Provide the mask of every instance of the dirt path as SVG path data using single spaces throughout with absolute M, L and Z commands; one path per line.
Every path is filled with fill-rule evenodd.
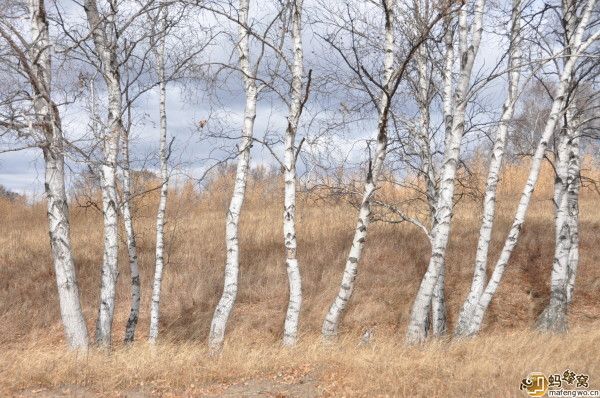
M 115 397 L 128 398 L 173 397 L 206 397 L 210 398 L 225 397 L 269 397 L 273 398 L 296 397 L 307 398 L 318 397 L 319 393 L 316 381 L 308 375 L 291 383 L 277 380 L 261 379 L 253 379 L 235 384 L 210 385 L 178 392 L 138 391 L 117 391 L 98 393 L 79 386 L 66 386 L 56 389 L 37 389 L 23 391 L 17 394 L 16 397 L 27 398 L 60 398 L 64 397 L 85 398 Z

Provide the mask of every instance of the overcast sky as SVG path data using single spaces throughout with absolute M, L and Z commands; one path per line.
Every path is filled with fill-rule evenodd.
M 208 101 L 207 97 L 200 94 L 201 85 L 195 85 L 190 82 L 182 84 L 169 84 L 167 104 L 169 135 L 176 137 L 174 145 L 175 150 L 173 162 L 182 164 L 180 169 L 189 175 L 198 177 L 211 162 L 206 160 L 214 149 L 215 141 L 201 141 L 197 125 L 198 121 L 213 115 L 228 123 L 231 131 L 241 127 L 244 100 L 239 76 L 234 76 L 225 83 L 227 90 L 216 90 L 218 101 Z M 43 192 L 43 164 L 40 149 L 30 149 L 17 152 L 0 153 L 0 184 L 13 191 L 37 197 Z M 136 104 L 136 114 L 145 115 L 142 122 L 134 127 L 132 140 L 134 167 L 156 168 L 152 158 L 156 153 L 158 145 L 157 115 L 158 95 L 154 89 L 142 97 Z M 372 137 L 376 126 L 372 119 L 348 127 L 340 136 L 330 137 L 328 150 L 340 152 L 336 155 L 342 158 L 353 149 L 359 155 L 364 147 L 353 145 L 356 139 Z M 280 103 L 273 106 L 272 98 L 265 98 L 259 103 L 255 128 L 256 137 L 261 138 L 267 130 L 282 130 L 285 125 L 285 106 Z M 307 68 L 316 60 L 328 59 L 339 62 L 310 29 L 306 29 L 304 39 Z M 499 38 L 495 35 L 486 33 L 480 51 L 477 64 L 484 69 L 496 63 L 501 53 Z M 87 131 L 88 123 L 86 113 L 75 107 L 70 107 L 63 112 L 65 130 L 70 137 L 77 137 L 79 131 Z M 253 149 L 253 164 L 275 164 L 270 153 L 256 144 Z M 502 103 L 503 80 L 499 80 L 488 87 L 488 96 L 492 102 Z M 81 7 L 71 0 L 63 0 L 58 2 L 74 20 L 82 17 Z M 212 59 L 225 59 L 231 52 L 231 45 L 225 41 L 218 46 L 210 49 Z M 307 117 L 327 111 L 312 103 Z M 232 147 L 236 141 L 224 141 L 228 146 Z M 69 162 L 70 166 L 77 170 L 78 164 Z M 339 98 L 344 98 L 344 93 L 338 93 Z M 217 156 L 223 152 L 216 151 Z M 496 25 L 502 21 L 494 21 Z

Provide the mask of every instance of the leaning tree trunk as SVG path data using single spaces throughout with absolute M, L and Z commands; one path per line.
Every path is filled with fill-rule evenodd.
M 223 294 L 215 310 L 212 321 L 209 339 L 209 345 L 212 351 L 220 351 L 224 338 L 226 325 L 237 295 L 238 287 L 239 261 L 239 242 L 238 231 L 241 209 L 243 204 L 249 166 L 253 127 L 256 113 L 256 90 L 248 87 L 244 123 L 244 135 L 241 142 L 233 192 L 226 219 L 226 258 Z
M 70 232 L 69 213 L 64 176 L 64 148 L 62 128 L 59 110 L 51 98 L 51 49 L 48 23 L 44 0 L 30 0 L 30 11 L 31 35 L 34 40 L 29 49 L 31 62 L 30 66 L 33 73 L 28 75 L 32 86 L 34 108 L 41 120 L 45 141 L 42 147 L 45 164 L 45 191 L 47 203 L 47 213 L 50 242 L 62 321 L 69 348 L 86 350 L 88 346 L 88 333 L 81 305 L 71 244 Z
M 529 175 L 526 184 L 522 193 L 512 225 L 505 242 L 499 258 L 496 263 L 493 273 L 486 287 L 478 301 L 469 324 L 463 335 L 469 336 L 478 333 L 481 327 L 485 313 L 500 282 L 511 255 L 518 240 L 522 228 L 533 191 L 538 178 L 543 158 L 550 139 L 553 133 L 564 102 L 564 83 L 562 80 L 557 91 L 550 115 L 543 134 L 533 157 Z
M 284 328 L 283 344 L 290 346 L 296 344 L 298 332 L 298 323 L 302 300 L 302 287 L 299 264 L 297 258 L 297 246 L 295 216 L 296 212 L 296 148 L 295 144 L 297 130 L 302 109 L 303 51 L 301 34 L 302 0 L 295 0 L 292 5 L 292 33 L 294 49 L 294 61 L 292 75 L 292 95 L 288 119 L 288 124 L 285 141 L 284 166 L 284 208 L 283 221 L 284 243 L 286 251 L 286 264 L 289 286 L 289 299 Z
M 241 210 L 243 205 L 250 159 L 250 152 L 252 144 L 258 92 L 255 79 L 249 63 L 249 32 L 247 27 L 249 6 L 249 0 L 240 0 L 239 15 L 240 21 L 239 30 L 240 40 L 238 44 L 239 62 L 243 75 L 246 97 L 242 137 L 239 148 L 239 154 L 232 196 L 226 218 L 226 258 L 223 293 L 213 315 L 208 343 L 212 353 L 220 350 L 223 343 L 227 322 L 234 305 L 236 299 L 238 288 L 239 260 L 239 245 L 238 230 Z
M 464 5 L 459 14 L 459 20 L 461 67 L 458 85 L 455 95 L 455 108 L 452 114 L 452 127 L 445 140 L 445 151 L 438 192 L 438 199 L 435 209 L 435 216 L 436 224 L 432 229 L 431 258 L 426 272 L 423 278 L 413 305 L 406 338 L 407 343 L 411 344 L 423 342 L 427 336 L 427 320 L 433 296 L 440 275 L 444 266 L 446 250 L 449 238 L 457 166 L 459 161 L 461 143 L 464 132 L 465 114 L 468 97 L 468 92 L 473 64 L 478 50 L 482 32 L 483 11 L 485 0 L 477 0 L 475 7 L 471 43 L 467 43 L 468 39 L 467 15 Z
M 460 312 L 455 332 L 457 336 L 464 335 L 470 322 L 477 303 L 485 287 L 486 279 L 487 262 L 496 208 L 496 194 L 507 140 L 509 123 L 511 122 L 514 112 L 520 76 L 520 70 L 519 65 L 521 61 L 520 38 L 521 0 L 514 0 L 511 18 L 512 22 L 510 41 L 508 68 L 509 81 L 507 95 L 503 106 L 503 110 L 498 127 L 489 165 L 485 194 L 483 202 L 483 215 L 480 230 L 475 260 L 475 268 L 470 290 Z
M 573 117 L 576 111 L 574 102 L 576 94 L 575 87 L 571 87 L 568 97 L 570 101 L 566 104 L 566 110 L 564 116 L 564 125 L 558 136 L 555 150 L 556 172 L 554 201 L 556 206 L 555 217 L 555 252 L 551 276 L 551 286 L 550 301 L 537 320 L 537 328 L 542 331 L 565 332 L 568 326 L 567 321 L 567 313 L 568 305 L 572 298 L 572 289 L 574 285 L 575 272 L 578 260 L 578 197 L 572 193 L 578 192 L 578 185 L 574 179 L 574 168 L 578 166 L 578 143 L 576 122 Z M 577 19 L 575 3 L 568 0 L 563 0 L 564 20 L 566 55 L 572 55 L 570 45 L 575 31 Z M 575 70 L 573 70 L 571 80 L 575 80 Z
M 49 232 L 59 299 L 62 320 L 69 347 L 77 349 L 88 349 L 88 333 L 81 306 L 71 245 L 70 234 L 69 214 L 64 179 L 64 157 L 61 143 L 55 143 L 44 149 L 45 169 L 45 186 L 48 214 Z M 57 139 L 62 140 L 62 134 Z
M 390 92 L 391 81 L 393 72 L 394 46 L 393 28 L 395 0 L 387 0 L 386 6 L 384 76 L 384 84 L 379 103 L 379 113 L 377 143 L 374 159 L 367 174 L 356 227 L 351 248 L 348 255 L 339 291 L 324 320 L 322 327 L 322 334 L 326 339 L 330 339 L 337 335 L 340 322 L 353 291 L 358 269 L 358 265 L 364 245 L 370 220 L 372 198 L 376 189 L 379 175 L 382 169 L 386 155 L 388 142 L 387 131 L 388 116 L 391 103 Z
M 473 317 L 465 333 L 468 336 L 477 334 L 481 328 L 485 314 L 501 280 L 509 260 L 518 240 L 525 218 L 532 194 L 538 179 L 541 166 L 548 143 L 554 133 L 558 120 L 564 109 L 566 93 L 572 81 L 572 73 L 579 56 L 592 42 L 600 37 L 600 31 L 594 32 L 582 45 L 582 38 L 588 24 L 590 16 L 595 4 L 595 0 L 589 0 L 585 7 L 576 29 L 572 43 L 573 52 L 566 60 L 555 94 L 549 117 L 533 157 L 528 178 L 520 199 L 513 222 L 491 277 L 474 310 Z
M 122 206 L 123 214 L 123 220 L 125 228 L 130 269 L 131 285 L 131 307 L 125 330 L 124 342 L 129 343 L 133 342 L 139 316 L 139 312 L 141 291 L 136 241 L 131 210 L 131 183 L 129 153 L 129 138 L 128 132 L 124 134 L 123 141 L 123 202 Z
M 162 278 L 164 265 L 164 228 L 166 216 L 166 210 L 169 178 L 168 171 L 167 125 L 166 102 L 165 58 L 165 42 L 166 38 L 162 37 L 159 46 L 158 57 L 159 90 L 160 94 L 159 103 L 160 125 L 160 142 L 159 146 L 161 177 L 161 186 L 159 203 L 156 222 L 155 270 L 151 302 L 150 317 L 150 325 L 149 340 L 154 343 L 158 337 L 159 327 L 160 305 L 160 298 Z M 166 28 L 166 12 L 164 16 L 161 20 L 163 35 Z
M 387 136 L 380 134 L 372 168 L 368 173 L 361 202 L 358 219 L 352 244 L 346 263 L 339 291 L 326 316 L 322 328 L 322 333 L 325 338 L 332 338 L 337 335 L 340 321 L 354 288 L 354 284 L 358 270 L 358 264 L 367 234 L 367 229 L 370 223 L 371 205 L 371 200 L 376 188 L 376 182 L 381 171 L 385 158 L 387 147 Z

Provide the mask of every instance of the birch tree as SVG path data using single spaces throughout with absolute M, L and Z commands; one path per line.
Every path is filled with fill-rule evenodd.
M 566 180 L 567 193 L 566 196 L 568 213 L 570 240 L 571 246 L 568 259 L 566 290 L 566 299 L 567 305 L 571 304 L 573 297 L 577 272 L 579 264 L 579 196 L 581 185 L 581 173 L 580 146 L 581 132 L 577 127 L 581 126 L 578 113 L 572 111 L 567 113 L 565 120 L 567 125 L 567 137 L 569 137 L 570 145 L 568 159 L 569 159 Z
M 174 138 L 168 139 L 167 116 L 167 85 L 184 77 L 190 64 L 211 44 L 213 38 L 210 27 L 203 24 L 191 28 L 182 23 L 188 21 L 190 6 L 185 2 L 159 0 L 154 7 L 150 2 L 147 7 L 140 10 L 138 19 L 145 20 L 144 29 L 148 32 L 139 36 L 138 41 L 147 41 L 148 50 L 143 52 L 140 57 L 151 59 L 155 62 L 147 61 L 152 66 L 147 72 L 149 82 L 143 87 L 138 89 L 137 97 L 156 86 L 158 91 L 159 146 L 158 152 L 160 183 L 158 187 L 159 193 L 156 221 L 155 267 L 152 288 L 150 311 L 149 342 L 154 343 L 158 340 L 160 317 L 161 288 L 165 264 L 165 237 L 166 213 L 170 178 L 169 161 Z M 132 268 L 132 302 L 135 289 Z M 134 78 L 138 78 L 140 73 L 134 73 Z M 143 64 L 137 67 L 143 69 Z
M 325 338 L 334 337 L 338 332 L 340 321 L 354 288 L 354 284 L 358 269 L 358 264 L 363 248 L 370 219 L 371 205 L 371 200 L 376 188 L 376 183 L 383 166 L 387 148 L 387 127 L 389 110 L 391 105 L 391 98 L 393 83 L 393 73 L 395 49 L 394 36 L 394 9 L 396 5 L 394 0 L 383 0 L 381 4 L 384 15 L 385 25 L 384 63 L 383 67 L 384 73 L 381 92 L 378 101 L 378 118 L 377 143 L 373 161 L 369 168 L 365 182 L 363 194 L 351 248 L 347 258 L 340 289 L 323 322 L 322 333 Z
M 337 335 L 341 319 L 354 290 L 355 281 L 358 271 L 358 267 L 371 219 L 371 210 L 373 199 L 388 150 L 388 123 L 394 96 L 406 70 L 407 65 L 415 53 L 427 38 L 431 29 L 447 10 L 442 8 L 436 16 L 425 26 L 420 29 L 416 37 L 406 37 L 407 45 L 400 51 L 395 37 L 397 5 L 395 0 L 384 0 L 378 5 L 384 21 L 383 65 L 383 76 L 381 81 L 376 81 L 365 65 L 361 63 L 355 45 L 355 40 L 364 33 L 356 32 L 351 15 L 349 31 L 352 44 L 349 55 L 345 53 L 344 49 L 331 38 L 326 39 L 328 43 L 336 50 L 349 68 L 363 84 L 377 111 L 377 129 L 375 149 L 370 160 L 359 208 L 359 212 L 351 247 L 346 262 L 339 290 L 325 317 L 322 328 L 322 335 L 328 339 Z M 377 87 L 378 93 L 374 92 L 368 87 L 368 83 Z
M 250 29 L 248 25 L 249 15 L 249 0 L 240 0 L 238 12 L 238 31 L 239 41 L 237 45 L 239 69 L 241 70 L 245 93 L 245 104 L 242 136 L 239 146 L 239 153 L 232 196 L 226 216 L 226 258 L 223 293 L 215 309 L 211 324 L 209 339 L 209 347 L 214 352 L 220 350 L 224 339 L 226 325 L 234 305 L 238 289 L 239 261 L 239 235 L 238 237 L 240 215 L 244 199 L 245 191 L 250 160 L 250 151 L 253 141 L 254 123 L 256 116 L 256 107 L 259 91 L 257 86 L 256 77 L 258 62 L 253 69 L 250 62 Z
M 586 92 L 584 77 L 593 79 L 593 70 L 597 68 L 597 61 L 592 58 L 584 59 L 573 75 L 573 82 L 567 96 L 561 129 L 555 132 L 554 153 L 554 169 L 556 174 L 554 194 L 555 216 L 555 250 L 551 275 L 551 286 L 550 301 L 537 320 L 537 328 L 544 331 L 565 332 L 568 327 L 567 316 L 569 307 L 572 301 L 579 261 L 579 193 L 581 185 L 581 173 L 580 142 L 592 120 L 597 118 L 593 111 L 596 92 Z
M 152 291 L 150 315 L 150 329 L 149 338 L 151 342 L 155 342 L 158 336 L 159 322 L 160 295 L 164 262 L 164 231 L 169 179 L 168 166 L 167 120 L 166 103 L 166 98 L 165 51 L 167 24 L 167 8 L 163 3 L 159 9 L 161 29 L 162 34 L 159 38 L 158 47 L 158 51 L 156 52 L 158 75 L 160 134 L 159 144 L 160 174 L 161 179 L 160 196 L 156 221 L 155 271 Z
M 446 51 L 444 61 L 442 77 L 443 85 L 442 94 L 445 142 L 447 146 L 448 139 L 453 133 L 453 124 L 454 100 L 452 96 L 454 60 L 454 30 L 451 26 L 453 19 L 453 15 L 448 15 L 445 19 L 445 27 L 444 42 Z M 442 255 L 439 259 L 439 273 L 431 298 L 431 332 L 437 336 L 444 334 L 447 328 L 445 300 L 445 259 Z M 437 211 L 442 185 L 436 180 L 431 179 L 437 177 L 432 173 L 426 174 L 426 182 L 429 192 L 428 197 L 431 221 L 431 228 L 428 236 L 432 251 L 435 243 L 435 237 L 438 231 L 438 226 L 439 220 L 437 216 Z M 420 105 L 420 112 L 424 113 L 429 111 L 424 105 Z M 419 77 L 421 86 L 425 85 L 423 81 L 422 70 Z M 430 326 L 426 319 L 425 334 Z M 432 169 L 434 164 L 429 164 L 428 168 Z M 425 129 L 427 125 L 424 125 L 420 128 Z M 425 93 L 421 93 L 422 100 Z M 439 179 L 440 173 L 438 170 L 437 174 Z M 429 122 L 429 118 L 423 121 Z M 424 68 L 419 65 L 419 69 Z M 423 91 L 423 87 L 419 88 Z
M 565 100 L 565 109 L 562 128 L 555 132 L 554 157 L 555 161 L 554 168 L 556 174 L 554 194 L 555 214 L 555 250 L 551 275 L 551 288 L 550 301 L 537 320 L 537 328 L 544 331 L 564 332 L 568 329 L 567 314 L 572 299 L 579 259 L 579 217 L 580 159 L 579 147 L 584 123 L 581 122 L 594 95 L 589 95 L 584 101 L 580 87 L 586 77 L 593 80 L 593 70 L 597 68 L 598 61 L 587 58 L 579 62 L 577 67 L 573 69 L 570 83 Z M 565 55 L 571 55 L 571 46 L 577 25 L 577 3 L 563 0 L 562 5 L 564 15 L 561 21 L 565 46 Z M 556 64 L 561 63 L 557 59 Z
M 116 21 L 118 6 L 116 0 L 109 0 L 109 10 L 105 16 L 100 14 L 96 0 L 85 0 L 84 5 L 90 32 L 106 86 L 107 92 L 108 125 L 103 142 L 103 163 L 101 167 L 100 174 L 104 231 L 104 248 L 101 279 L 100 302 L 96 327 L 96 343 L 102 346 L 110 346 L 112 339 L 112 325 L 115 305 L 116 285 L 118 274 L 118 202 L 116 186 L 117 161 L 119 142 L 124 133 L 124 129 L 122 117 L 123 101 L 122 97 L 119 64 L 117 57 L 117 32 Z
M 511 24 L 509 42 L 509 58 L 507 67 L 508 81 L 507 91 L 490 158 L 483 202 L 483 213 L 475 259 L 475 267 L 470 290 L 460 312 L 455 332 L 459 336 L 464 334 L 467 326 L 470 322 L 476 304 L 480 297 L 486 284 L 488 255 L 496 209 L 496 193 L 506 146 L 509 126 L 512 120 L 517 99 L 520 76 L 521 52 L 520 25 L 522 5 L 520 0 L 512 0 Z
M 114 309 L 115 289 L 118 272 L 117 262 L 118 244 L 118 211 L 121 207 L 117 194 L 116 181 L 118 162 L 119 144 L 126 133 L 124 112 L 130 112 L 135 102 L 145 93 L 158 84 L 149 71 L 152 49 L 148 40 L 158 32 L 153 24 L 149 29 L 146 17 L 157 10 L 162 3 L 155 1 L 139 2 L 123 0 L 86 0 L 83 4 L 88 30 L 83 32 L 78 24 L 71 24 L 61 14 L 59 21 L 68 40 L 68 48 L 80 58 L 98 71 L 104 83 L 107 115 L 103 124 L 103 133 L 100 138 L 102 150 L 99 173 L 103 201 L 104 233 L 104 250 L 100 305 L 96 331 L 96 340 L 100 345 L 109 346 L 111 342 L 111 332 Z M 132 333 L 135 329 L 135 319 L 139 288 L 133 253 L 130 249 L 131 282 L 132 280 L 132 312 L 126 328 L 126 340 L 132 337 Z M 126 221 L 126 230 L 134 231 L 129 216 Z M 132 198 L 126 197 L 128 203 Z M 129 243 L 133 242 L 129 236 Z
M 441 128 L 432 127 L 432 116 L 431 111 L 441 98 L 444 114 L 451 114 L 452 108 L 451 98 L 453 53 L 453 30 L 449 27 L 453 17 L 449 13 L 444 19 L 440 40 L 432 40 L 425 43 L 416 51 L 411 74 L 407 75 L 409 94 L 414 99 L 418 114 L 415 118 L 411 106 L 393 113 L 396 136 L 391 142 L 392 147 L 390 164 L 399 163 L 391 169 L 401 169 L 400 173 L 406 173 L 407 169 L 416 172 L 416 182 L 406 178 L 398 178 L 393 173 L 385 182 L 413 192 L 417 201 L 425 204 L 421 208 L 410 199 L 408 207 L 389 199 L 375 201 L 376 205 L 381 208 L 381 220 L 394 223 L 407 222 L 417 227 L 417 231 L 423 232 L 430 244 L 436 223 L 435 214 L 439 185 L 439 174 L 438 163 L 434 155 L 442 150 L 438 148 L 438 132 L 445 134 L 451 126 L 447 122 L 452 119 L 443 117 Z M 446 310 L 444 288 L 444 276 L 443 267 L 432 297 L 431 312 L 427 320 L 426 329 L 438 337 L 446 332 Z M 415 3 L 414 10 L 414 26 L 424 26 L 431 19 L 433 10 L 430 1 Z M 444 86 L 443 81 L 449 81 Z
M 572 255 L 570 255 L 577 250 L 572 246 L 578 242 L 573 240 L 576 236 L 571 232 L 571 228 L 576 228 L 577 220 L 573 221 L 576 217 L 577 203 L 577 198 L 568 194 L 575 190 L 577 176 L 570 175 L 569 171 L 572 155 L 573 163 L 577 163 L 578 154 L 573 151 L 573 141 L 576 137 L 576 131 L 574 127 L 573 109 L 567 109 L 564 116 L 564 126 L 557 132 L 555 166 L 556 173 L 554 194 L 555 214 L 555 248 L 551 278 L 551 291 L 549 303 L 537 320 L 537 327 L 542 330 L 550 330 L 558 332 L 563 332 L 567 330 L 567 308 L 569 300 L 567 298 L 567 285 L 569 280 Z
M 571 248 L 569 253 L 568 262 L 568 268 L 566 287 L 566 297 L 567 305 L 570 305 L 573 299 L 575 284 L 579 263 L 579 197 L 581 186 L 581 163 L 580 144 L 583 124 L 581 111 L 572 109 L 565 114 L 565 120 L 569 142 L 568 166 L 566 177 L 566 185 L 567 191 L 566 195 L 567 205 Z
M 129 117 L 128 123 L 128 127 L 124 132 L 122 139 L 122 156 L 123 170 L 122 197 L 123 195 L 122 207 L 123 221 L 126 233 L 127 248 L 130 268 L 131 282 L 131 307 L 125 330 L 124 342 L 131 343 L 134 339 L 138 320 L 141 295 L 141 287 L 138 262 L 137 247 L 131 207 L 132 196 L 131 191 L 130 160 L 130 156 L 129 137 L 131 129 L 131 117 Z
M 1 101 L 8 109 L 1 112 L 0 127 L 5 132 L 14 133 L 20 143 L 25 141 L 27 146 L 37 146 L 42 150 L 45 168 L 45 190 L 50 241 L 62 321 L 68 345 L 74 349 L 88 349 L 88 333 L 81 306 L 71 243 L 69 213 L 65 183 L 65 144 L 60 110 L 52 95 L 52 58 L 53 44 L 50 38 L 48 17 L 44 0 L 29 0 L 28 6 L 30 35 L 30 40 L 15 27 L 10 24 L 15 18 L 0 18 L 0 37 L 14 56 L 14 62 L 10 60 L 2 60 L 9 68 L 24 77 L 31 89 L 7 94 L 8 101 Z M 21 109 L 19 103 L 29 103 L 28 107 Z
M 471 77 L 474 61 L 478 51 L 483 27 L 483 16 L 485 0 L 475 0 L 473 17 L 469 27 L 466 4 L 462 6 L 458 13 L 458 37 L 460 68 L 457 85 L 453 95 L 453 106 L 452 113 L 444 115 L 447 121 L 452 118 L 451 127 L 445 136 L 445 147 L 443 164 L 441 170 L 437 201 L 435 208 L 435 227 L 431 233 L 431 258 L 426 272 L 423 278 L 413 304 L 406 339 L 409 344 L 419 343 L 424 341 L 427 335 L 427 318 L 431 307 L 432 299 L 439 277 L 443 272 L 445 255 L 449 237 L 457 166 L 459 161 L 461 143 L 464 132 L 466 107 L 468 102 Z M 449 92 L 450 79 L 445 79 L 445 85 L 444 92 Z M 450 97 L 446 96 L 444 100 L 448 101 Z M 446 70 L 446 74 L 451 72 Z
M 234 190 L 227 221 L 227 237 L 236 236 L 235 243 L 228 240 L 228 254 L 226 268 L 226 287 L 221 301 L 213 318 L 214 336 L 221 334 L 210 347 L 215 351 L 220 348 L 222 337 L 221 329 L 225 324 L 222 304 L 225 297 L 232 297 L 233 288 L 227 286 L 227 281 L 233 281 L 232 270 L 237 284 L 238 260 L 229 255 L 231 247 L 237 250 L 237 225 L 241 206 L 239 189 L 242 185 L 241 175 L 245 181 L 249 165 L 243 166 L 248 162 L 245 158 L 253 142 L 258 142 L 268 149 L 282 169 L 284 182 L 283 240 L 285 250 L 285 258 L 290 292 L 284 325 L 283 345 L 292 346 L 297 340 L 299 315 L 302 301 L 302 290 L 299 264 L 297 259 L 296 216 L 296 165 L 303 140 L 297 145 L 297 136 L 301 114 L 307 101 L 312 73 L 308 73 L 306 86 L 304 82 L 304 55 L 302 43 L 302 26 L 303 0 L 291 0 L 284 2 L 275 2 L 276 9 L 269 9 L 266 22 L 262 20 L 261 11 L 256 11 L 257 15 L 249 22 L 248 9 L 249 5 L 245 3 L 233 13 L 228 13 L 216 5 L 208 4 L 206 8 L 238 25 L 238 35 L 243 39 L 236 44 L 239 56 L 238 66 L 219 65 L 228 69 L 234 69 L 243 75 L 246 95 L 245 122 L 240 148 Z M 287 106 L 287 116 L 285 132 L 282 140 L 274 139 L 266 133 L 263 139 L 255 138 L 252 131 L 258 93 L 266 89 Z M 257 44 L 256 54 L 251 65 L 249 60 L 251 49 L 250 38 Z M 278 155 L 275 147 L 283 143 L 283 156 Z M 291 56 L 287 48 L 288 36 L 290 40 Z M 260 31 L 260 27 L 264 27 L 264 31 Z M 283 88 L 278 86 L 281 81 Z M 252 125 L 248 125 L 251 118 Z
M 299 150 L 296 146 L 296 136 L 303 107 L 306 99 L 303 95 L 303 79 L 304 75 L 302 37 L 302 16 L 303 0 L 294 0 L 290 2 L 292 16 L 291 21 L 291 31 L 294 53 L 292 70 L 291 97 L 289 108 L 288 123 L 285 137 L 284 160 L 284 208 L 283 221 L 284 243 L 286 250 L 286 263 L 289 286 L 289 298 L 287 312 L 284 327 L 284 336 L 283 341 L 284 345 L 293 345 L 297 342 L 298 322 L 302 300 L 302 287 L 299 264 L 296 255 L 297 250 L 296 227 L 296 162 Z
M 499 257 L 496 263 L 493 273 L 476 305 L 471 322 L 470 322 L 464 335 L 475 335 L 481 328 L 485 313 L 498 287 L 521 231 L 533 191 L 539 176 L 541 166 L 548 144 L 554 133 L 558 122 L 565 109 L 566 97 L 569 88 L 572 82 L 572 73 L 579 58 L 584 54 L 588 47 L 600 37 L 600 31 L 589 32 L 588 27 L 595 4 L 595 0 L 589 0 L 578 4 L 578 11 L 572 41 L 570 41 L 568 54 L 564 54 L 566 60 L 553 96 L 553 101 L 549 116 L 531 162 L 530 170 L 526 184 L 521 194 L 520 200 L 510 229 Z M 567 239 L 559 239 L 560 247 L 556 249 L 561 253 L 568 245 Z M 571 11 L 563 9 L 563 15 Z M 571 3 L 568 7 L 570 7 L 575 3 Z M 572 11 L 574 16 L 576 11 Z

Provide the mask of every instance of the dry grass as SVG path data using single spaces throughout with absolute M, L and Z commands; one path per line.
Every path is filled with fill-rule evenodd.
M 354 296 L 344 321 L 341 342 L 323 347 L 317 336 L 323 317 L 336 291 L 355 223 L 355 211 L 345 203 L 315 202 L 312 196 L 302 195 L 299 203 L 298 238 L 305 298 L 301 319 L 301 344 L 292 351 L 279 347 L 287 299 L 287 280 L 283 259 L 281 223 L 281 190 L 278 184 L 255 180 L 250 184 L 241 224 L 241 276 L 238 300 L 228 327 L 227 345 L 221 359 L 209 359 L 204 348 L 212 313 L 222 287 L 222 269 L 224 262 L 224 218 L 230 189 L 226 179 L 217 180 L 210 191 L 199 196 L 186 189 L 173 193 L 169 213 L 169 262 L 163 283 L 161 344 L 153 351 L 144 344 L 148 328 L 149 288 L 153 271 L 155 197 L 149 196 L 136 200 L 136 221 L 143 289 L 142 312 L 135 346 L 123 348 L 121 341 L 128 312 L 129 289 L 126 254 L 123 249 L 114 328 L 115 349 L 110 355 L 92 350 L 85 358 L 76 358 L 64 349 L 46 228 L 44 206 L 0 202 L 0 390 L 10 393 L 40 389 L 79 388 L 109 396 L 129 391 L 195 395 L 227 393 L 225 386 L 247 380 L 249 390 L 274 389 L 282 385 L 294 385 L 280 394 L 299 395 L 491 396 L 504 397 L 518 395 L 519 381 L 530 371 L 561 372 L 566 368 L 590 374 L 591 387 L 600 388 L 600 365 L 592 349 L 600 344 L 600 251 L 600 217 L 597 193 L 584 189 L 581 206 L 581 262 L 575 299 L 569 316 L 573 329 L 568 336 L 540 336 L 529 329 L 547 301 L 553 242 L 552 175 L 546 168 L 534 198 L 523 234 L 500 288 L 489 311 L 483 336 L 470 341 L 435 341 L 418 348 L 405 348 L 402 343 L 410 306 L 428 260 L 428 243 L 417 229 L 409 225 L 375 224 L 370 232 Z M 93 209 L 72 208 L 72 236 L 88 330 L 93 331 L 99 292 L 102 232 L 100 215 Z M 469 286 L 479 222 L 479 201 L 464 199 L 457 208 L 447 262 L 447 299 L 451 326 Z M 495 259 L 508 228 L 527 169 L 526 164 L 507 168 L 500 189 L 499 218 L 491 254 Z M 375 329 L 375 342 L 367 347 L 356 347 L 361 333 L 367 326 Z
M 600 373 L 600 366 L 595 355 L 581 355 L 600 344 L 600 332 L 588 328 L 577 328 L 569 334 L 569 342 L 560 336 L 541 336 L 532 332 L 498 332 L 469 341 L 457 342 L 436 341 L 420 348 L 407 348 L 394 336 L 383 336 L 367 347 L 357 347 L 354 339 L 347 337 L 334 346 L 325 346 L 315 337 L 304 338 L 296 349 L 287 350 L 272 344 L 250 344 L 238 330 L 232 334 L 239 340 L 234 343 L 232 338 L 219 359 L 209 359 L 204 344 L 196 342 L 165 343 L 152 350 L 144 343 L 136 343 L 133 347 L 116 349 L 111 355 L 93 350 L 84 358 L 79 358 L 60 347 L 34 343 L 21 351 L 11 350 L 4 355 L 5 385 L 14 391 L 27 388 L 31 391 L 41 391 L 62 386 L 85 386 L 86 391 L 100 391 L 107 396 L 136 391 L 147 394 L 158 393 L 175 396 L 226 395 L 229 385 L 237 383 L 245 387 L 244 391 L 258 393 L 256 386 L 268 386 L 274 390 L 289 391 L 289 385 L 294 385 L 297 395 L 319 394 L 326 396 L 350 396 L 505 397 L 519 396 L 518 388 L 522 378 L 533 370 L 548 374 L 561 373 L 567 368 L 590 375 L 592 387 L 597 386 L 597 377 Z

